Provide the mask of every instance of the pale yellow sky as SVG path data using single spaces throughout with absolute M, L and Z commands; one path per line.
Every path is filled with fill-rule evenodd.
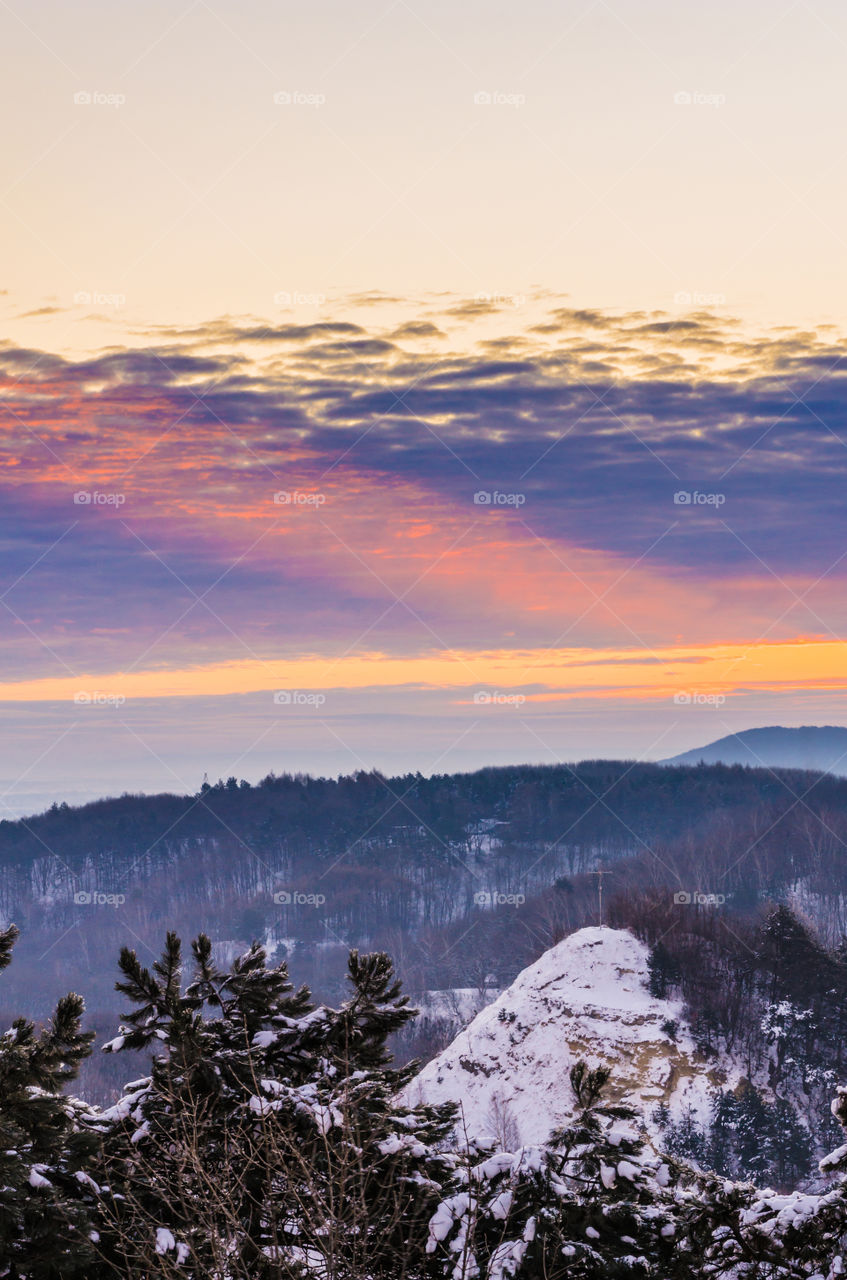
M 846 321 L 845 176 L 839 145 L 847 13 L 831 0 L 798 5 L 716 3 L 705 8 L 667 3 L 449 3 L 273 4 L 192 3 L 119 6 L 87 1 L 79 5 L 4 5 L 0 18 L 4 56 L 13 72 L 0 81 L 0 103 L 7 121 L 2 186 L 4 326 L 9 337 L 58 350 L 125 340 L 127 327 L 204 320 L 223 313 L 279 316 L 278 294 L 288 292 L 306 317 L 346 293 L 377 288 L 406 297 L 434 291 L 523 295 L 538 287 L 569 295 L 576 305 L 667 308 L 681 295 L 710 299 L 755 322 L 803 324 Z M 20 318 L 47 306 L 61 311 Z

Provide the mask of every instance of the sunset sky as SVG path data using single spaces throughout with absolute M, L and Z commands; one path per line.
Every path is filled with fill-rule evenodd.
M 847 14 L 841 4 L 502 3 L 243 3 L 22 5 L 0 5 L 0 40 L 16 72 L 0 83 L 7 127 L 0 190 L 0 430 L 3 434 L 0 593 L 0 791 L 5 815 L 124 790 L 196 790 L 204 774 L 258 779 L 268 772 L 432 771 L 598 757 L 659 759 L 755 724 L 847 723 L 847 346 L 847 184 L 842 123 Z

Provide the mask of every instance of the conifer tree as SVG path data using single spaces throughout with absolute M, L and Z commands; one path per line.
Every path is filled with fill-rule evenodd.
M 810 931 L 786 905 L 780 904 L 769 915 L 760 930 L 757 942 L 757 964 L 765 976 L 765 989 L 768 1000 L 773 1003 L 783 1000 L 790 1000 L 804 1008 L 810 1007 L 815 997 L 823 994 L 833 978 L 833 963 Z
M 719 1090 L 713 1101 L 711 1119 L 706 1146 L 705 1159 L 706 1167 L 725 1177 L 734 1177 L 737 1171 L 737 1161 L 736 1140 L 738 1101 L 734 1093 L 728 1090 Z
M 735 1120 L 737 1173 L 742 1180 L 765 1181 L 769 1170 L 770 1158 L 767 1146 L 768 1116 L 766 1105 L 759 1090 L 748 1080 L 743 1080 L 737 1091 Z
M 770 1157 L 770 1175 L 779 1188 L 794 1187 L 808 1177 L 813 1165 L 811 1136 L 808 1130 L 798 1119 L 796 1109 L 786 1099 L 777 1099 L 770 1109 L 770 1131 L 768 1145 L 768 1153 Z
M 685 1110 L 679 1120 L 670 1124 L 665 1133 L 663 1147 L 670 1154 L 684 1160 L 693 1162 L 701 1167 L 706 1164 L 708 1145 L 706 1131 L 690 1104 Z
M 215 964 L 209 939 L 202 935 L 193 943 L 193 976 L 183 991 L 181 943 L 172 933 L 152 972 L 142 967 L 134 951 L 122 951 L 119 990 L 137 1006 L 107 1049 L 113 1052 L 159 1044 L 150 1077 L 127 1087 L 124 1098 L 98 1121 L 104 1144 L 104 1176 L 112 1195 L 103 1205 L 103 1254 L 120 1275 L 167 1275 L 174 1266 L 189 1280 L 225 1275 L 232 1280 L 274 1280 L 313 1268 L 329 1276 L 399 1280 L 409 1256 L 422 1257 L 427 1227 L 450 1161 L 436 1149 L 453 1126 L 453 1107 L 403 1107 L 393 1099 L 415 1072 L 415 1065 L 393 1070 L 386 1047 L 386 1036 L 413 1016 L 385 955 L 349 956 L 350 996 L 339 1009 L 315 1007 L 306 988 L 294 992 L 284 964 L 268 967 L 263 949 L 255 944 L 224 972 Z
M 672 1198 L 665 1190 L 672 1178 L 672 1164 L 645 1147 L 632 1123 L 636 1115 L 631 1109 L 605 1100 L 610 1071 L 578 1062 L 569 1075 L 577 1108 L 572 1123 L 553 1132 L 548 1143 L 510 1153 L 470 1146 L 456 1173 L 453 1192 L 439 1207 L 430 1226 L 429 1252 L 443 1260 L 440 1276 L 484 1277 L 559 1280 L 604 1280 L 608 1277 L 686 1277 L 692 1275 L 677 1243 Z
M 652 995 L 659 999 L 665 999 L 671 986 L 678 984 L 681 980 L 682 976 L 680 967 L 663 942 L 659 941 L 651 948 L 648 958 L 649 982 L 649 989 Z
M 96 1189 L 87 1171 L 96 1144 L 81 1124 L 90 1112 L 82 1103 L 64 1096 L 61 1091 L 75 1078 L 82 1060 L 89 1055 L 93 1033 L 81 1031 L 83 1000 L 71 993 L 59 1001 L 51 1020 L 38 1032 L 32 1022 L 21 1017 L 0 1038 L 0 1276 L 13 1280 L 69 1280 L 87 1275 L 94 1258 L 88 1202 Z M 0 971 L 8 967 L 19 931 L 13 925 L 0 933 Z

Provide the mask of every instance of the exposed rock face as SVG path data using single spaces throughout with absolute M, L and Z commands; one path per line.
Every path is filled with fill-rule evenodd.
M 462 1122 L 470 1138 L 492 1133 L 524 1144 L 544 1141 L 554 1127 L 567 1121 L 572 1113 L 569 1068 L 582 1057 L 592 1066 L 607 1065 L 612 1069 L 613 1097 L 626 1100 L 643 1114 L 647 1129 L 656 1132 L 650 1114 L 663 1102 L 676 1118 L 689 1104 L 697 1114 L 705 1113 L 712 1079 L 698 1056 L 678 1002 L 653 998 L 648 989 L 648 948 L 628 932 L 596 927 L 582 929 L 549 950 L 462 1031 L 451 1045 L 423 1068 L 406 1092 L 409 1100 L 454 1101 L 462 1106 Z M 675 1040 L 662 1024 L 676 1023 Z

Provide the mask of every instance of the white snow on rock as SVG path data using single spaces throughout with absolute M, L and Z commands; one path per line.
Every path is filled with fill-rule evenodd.
M 569 1070 L 579 1060 L 611 1067 L 610 1098 L 625 1100 L 641 1113 L 648 1131 L 657 1133 L 650 1116 L 659 1103 L 666 1102 L 675 1118 L 689 1105 L 700 1118 L 708 1112 L 710 1091 L 718 1081 L 698 1057 L 679 1002 L 654 998 L 648 990 L 648 947 L 628 932 L 604 927 L 580 929 L 546 952 L 470 1023 L 443 1052 L 426 1065 L 405 1091 L 407 1103 L 455 1101 L 461 1106 L 459 1129 L 465 1128 L 470 1138 L 498 1136 L 504 1124 L 512 1126 L 510 1138 L 524 1144 L 545 1142 L 553 1128 L 567 1122 L 574 1112 Z M 678 1024 L 675 1041 L 662 1025 L 670 1021 Z

